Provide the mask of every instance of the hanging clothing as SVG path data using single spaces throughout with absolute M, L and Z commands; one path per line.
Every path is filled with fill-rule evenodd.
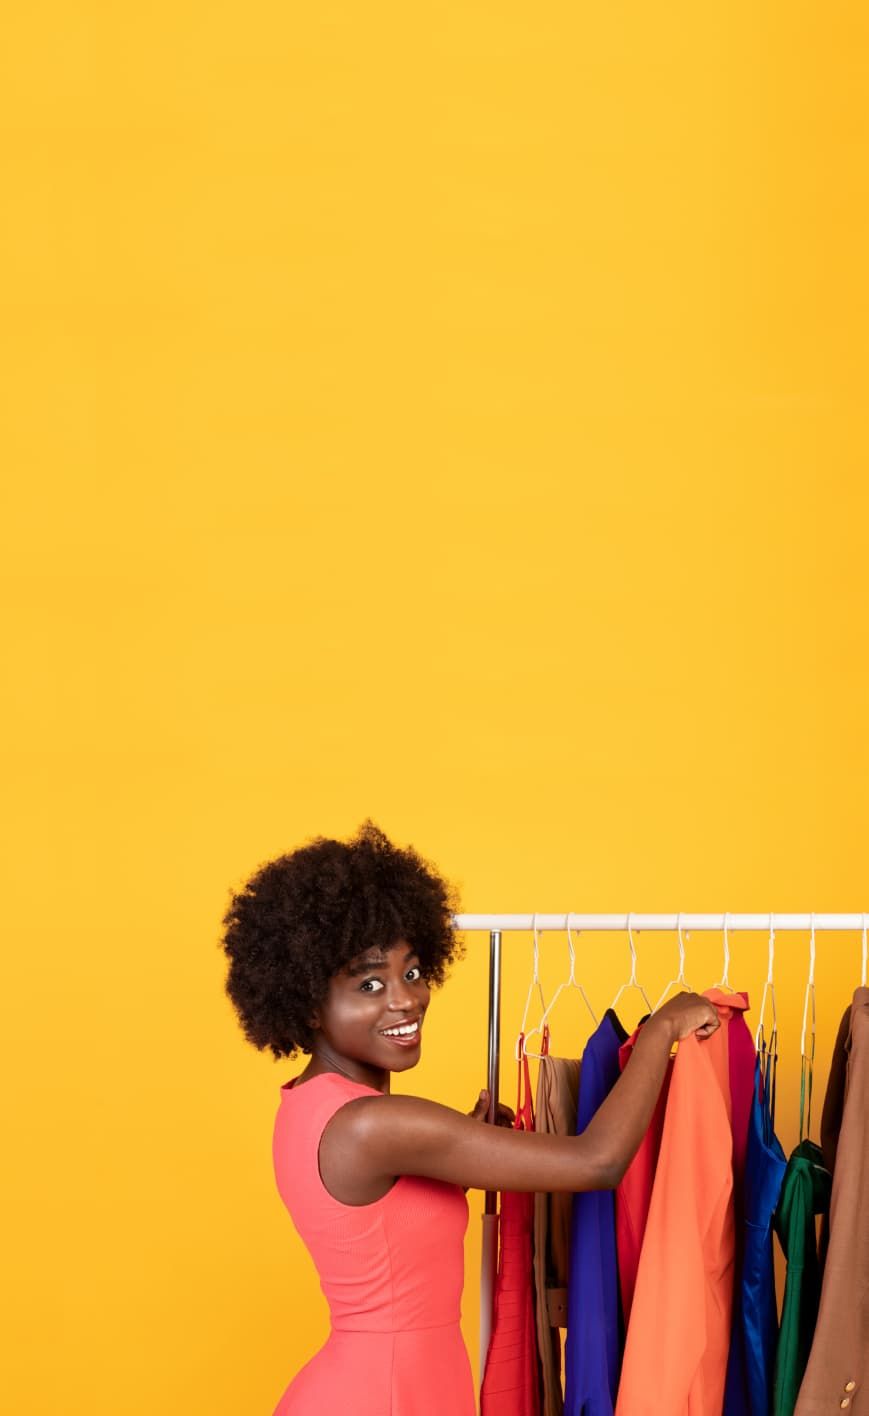
M 743 1010 L 737 1009 L 730 1018 L 728 1026 L 728 1062 L 731 1102 L 731 1127 L 733 1139 L 734 1215 L 736 1227 L 736 1257 L 735 1282 L 739 1283 L 744 1239 L 745 1199 L 745 1177 L 750 1120 L 755 1084 L 756 1051 L 752 1035 L 746 1023 Z M 748 1008 L 748 993 L 744 997 Z
M 734 1265 L 734 1307 L 725 1391 L 724 1416 L 749 1416 L 752 1412 L 749 1369 L 749 1354 L 739 1319 L 747 1241 L 752 1242 L 752 1235 L 746 1228 L 746 1174 L 750 1122 L 755 1084 L 756 1052 L 753 1038 L 742 1015 L 730 1021 L 728 1041 L 733 1157 L 735 1246 Z
M 835 1408 L 861 1414 L 869 1412 L 869 1169 L 869 987 L 856 989 L 850 1013 L 850 1027 L 842 1046 L 846 1057 L 844 1095 L 832 1183 L 829 1229 L 830 1234 L 816 1328 L 809 1358 L 796 1406 L 796 1416 L 818 1416 Z M 840 1060 L 832 1071 L 835 1077 L 842 1069 Z
M 533 1192 L 501 1192 L 499 1220 L 499 1256 L 494 1297 L 492 1330 L 481 1391 L 481 1416 L 540 1416 L 539 1383 L 531 1244 L 535 1197 Z M 520 1037 L 520 1058 L 515 1130 L 534 1131 L 534 1118 L 531 1100 L 529 1062 L 523 1048 L 524 1038 Z M 439 1411 L 450 1409 L 442 1392 Z M 436 1366 L 431 1372 L 431 1381 L 439 1386 Z
M 816 1216 L 824 1214 L 829 1208 L 832 1178 L 824 1165 L 822 1152 L 816 1143 L 804 1138 L 793 1151 L 787 1165 L 774 1224 L 787 1262 L 785 1284 L 775 1367 L 774 1416 L 792 1416 L 808 1359 L 816 1324 L 820 1294 L 820 1269 L 816 1233 Z
M 850 1032 L 852 1004 L 848 1004 L 842 1016 L 834 1045 L 821 1119 L 820 1132 L 820 1142 L 824 1164 L 832 1177 L 834 1173 L 837 1149 L 844 1108 L 849 1050 L 848 1040 Z M 822 1277 L 829 1243 L 829 1210 L 822 1215 L 819 1245 L 819 1254 Z
M 755 1058 L 752 1097 L 745 1164 L 743 1253 L 741 1276 L 735 1287 L 733 1317 L 724 1410 L 725 1416 L 742 1411 L 751 1416 L 768 1416 L 772 1405 L 778 1322 L 774 1268 L 772 1224 L 788 1161 L 774 1131 L 776 1058 L 765 1052 Z
M 622 1331 L 618 1287 L 614 1194 L 610 1191 L 588 1191 L 573 1195 L 568 1293 L 568 1319 L 565 1352 L 565 1416 L 612 1416 L 618 1380 Z M 614 1012 L 610 1008 L 587 1043 L 582 1058 L 577 1116 L 577 1135 L 582 1133 L 619 1078 L 618 1050 L 628 1035 Z
M 629 1325 L 637 1274 L 660 1148 L 673 1064 L 672 1056 L 668 1061 L 662 1088 L 649 1126 L 640 1145 L 616 1190 L 616 1223 L 619 1281 L 623 1316 L 625 1327 Z M 619 1067 L 623 1072 L 630 1060 L 642 1027 L 642 1022 L 619 1050 Z
M 692 1035 L 680 1041 L 673 1065 L 657 1167 L 636 1282 L 616 1407 L 619 1416 L 721 1416 L 729 1349 L 735 1245 L 733 1197 L 733 1145 L 729 1039 L 731 1021 L 748 1009 L 748 996 L 709 990 L 703 995 L 715 1005 L 722 1025 L 705 1041 Z
M 533 1247 L 537 1336 L 542 1378 L 541 1404 L 542 1416 L 563 1416 L 561 1329 L 567 1326 L 567 1291 L 570 1255 L 570 1233 L 572 1194 L 564 1192 L 537 1193 L 534 1198 Z M 567 1136 L 575 1134 L 581 1062 L 549 1055 L 545 1048 L 538 1069 L 535 1115 L 535 1131 Z
M 318 1152 L 323 1130 L 336 1111 L 353 1098 L 380 1093 L 336 1073 L 323 1073 L 296 1087 L 296 1078 L 283 1086 L 273 1132 L 273 1159 L 278 1191 L 318 1270 L 331 1315 L 331 1333 L 322 1349 L 299 1371 L 281 1397 L 273 1416 L 313 1416 L 317 1413 L 349 1409 L 356 1416 L 380 1416 L 394 1411 L 406 1416 L 442 1416 L 443 1411 L 475 1416 L 475 1386 L 459 1323 L 468 1205 L 460 1185 L 401 1175 L 383 1197 L 368 1204 L 351 1207 L 332 1197 L 319 1177 Z

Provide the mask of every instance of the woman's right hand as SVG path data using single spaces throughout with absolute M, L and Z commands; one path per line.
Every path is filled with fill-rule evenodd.
M 674 997 L 662 1006 L 653 1016 L 670 1027 L 673 1040 L 679 1041 L 693 1034 L 702 1039 L 706 1039 L 720 1027 L 720 1019 L 716 1008 L 710 1001 L 697 993 L 685 992 Z

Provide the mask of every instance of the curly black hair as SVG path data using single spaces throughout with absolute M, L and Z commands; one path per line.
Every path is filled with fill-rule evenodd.
M 458 907 L 456 890 L 412 848 L 398 849 L 369 818 L 347 843 L 318 836 L 296 850 L 263 865 L 230 901 L 220 945 L 230 961 L 225 987 L 247 1038 L 259 1051 L 269 1047 L 276 1059 L 311 1051 L 313 1044 L 312 1014 L 326 996 L 330 979 L 359 954 L 373 947 L 388 948 L 402 938 L 413 946 L 419 958 L 422 974 L 430 986 L 442 985 L 449 965 L 464 952 L 451 920 Z

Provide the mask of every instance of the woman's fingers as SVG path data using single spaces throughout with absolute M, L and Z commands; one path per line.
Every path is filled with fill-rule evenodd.
M 469 1115 L 474 1119 L 485 1120 L 488 1111 L 489 1101 L 488 1089 L 482 1089 L 477 1100 Z
M 489 1103 L 489 1092 L 485 1087 L 480 1093 L 472 1111 L 468 1113 L 473 1119 L 484 1121 L 488 1119 Z M 515 1114 L 511 1108 L 503 1102 L 499 1102 L 496 1111 L 495 1124 L 504 1127 L 512 1127 L 515 1120 Z

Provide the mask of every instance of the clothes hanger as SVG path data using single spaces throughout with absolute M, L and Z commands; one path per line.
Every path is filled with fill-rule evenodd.
M 570 927 L 570 918 L 568 913 L 566 920 L 567 943 L 569 956 L 569 973 L 567 979 L 560 983 L 551 1001 L 541 1017 L 540 1023 L 526 1034 L 524 1048 L 526 1056 L 539 1059 L 549 1054 L 549 1031 L 547 1022 L 562 991 L 572 987 L 579 991 L 595 1026 L 598 1027 L 598 1020 L 582 985 L 575 977 L 576 954 Z M 542 1052 L 530 1051 L 527 1044 L 530 1038 L 539 1031 L 542 1041 Z
M 816 1012 L 814 976 L 816 955 L 814 913 L 810 917 L 811 929 L 809 945 L 809 972 L 805 993 L 800 1047 L 801 1063 L 799 1133 L 799 1142 L 810 1138 L 813 1071 L 815 1050 Z M 806 1034 L 810 1004 L 811 1030 L 811 1049 L 809 1054 L 806 1053 Z
M 738 991 L 732 988 L 729 981 L 730 951 L 728 929 L 728 918 L 729 912 L 725 912 L 723 918 L 723 975 L 721 980 L 712 986 L 719 990 L 734 994 Z
M 862 940 L 862 946 L 861 955 L 862 959 L 861 972 L 861 987 L 867 987 L 867 914 L 863 913 Z
M 758 1025 L 755 1034 L 755 1047 L 760 1066 L 763 1090 L 766 1103 L 762 1111 L 762 1127 L 767 1144 L 771 1143 L 775 1125 L 777 1064 L 778 1058 L 776 997 L 773 979 L 775 944 L 774 915 L 770 913 L 768 956 L 768 972 L 762 995 Z M 772 1028 L 767 1039 L 764 1023 L 767 997 L 771 998 Z
M 755 1047 L 758 1052 L 775 1052 L 777 1039 L 777 1021 L 775 988 L 773 978 L 775 943 L 774 917 L 770 912 L 768 952 L 768 973 L 763 989 L 757 1028 L 755 1034 Z M 764 1025 L 764 1020 L 767 997 L 770 997 L 772 1016 L 772 1028 L 768 1047 Z
M 637 979 L 636 973 L 637 967 L 637 951 L 634 943 L 631 923 L 632 917 L 632 911 L 627 914 L 627 930 L 632 963 L 630 977 L 619 989 L 610 1007 L 613 1012 L 623 993 L 629 988 L 635 988 L 641 995 L 647 1007 L 649 1013 L 654 1011 L 644 989 Z
M 660 1009 L 670 990 L 674 985 L 678 985 L 685 991 L 693 991 L 685 978 L 685 949 L 682 934 L 682 927 L 681 923 L 682 913 L 677 914 L 677 930 L 679 950 L 679 970 L 677 976 L 669 981 L 657 1002 L 653 1011 L 656 1012 Z
M 537 917 L 536 911 L 532 917 L 533 943 L 533 964 L 532 973 L 514 1053 L 516 1060 L 520 1061 L 525 1054 L 525 1044 L 526 1036 L 525 1031 L 529 1007 L 536 986 L 544 1012 L 546 1012 L 546 1002 L 539 976 L 539 937 L 536 923 Z

